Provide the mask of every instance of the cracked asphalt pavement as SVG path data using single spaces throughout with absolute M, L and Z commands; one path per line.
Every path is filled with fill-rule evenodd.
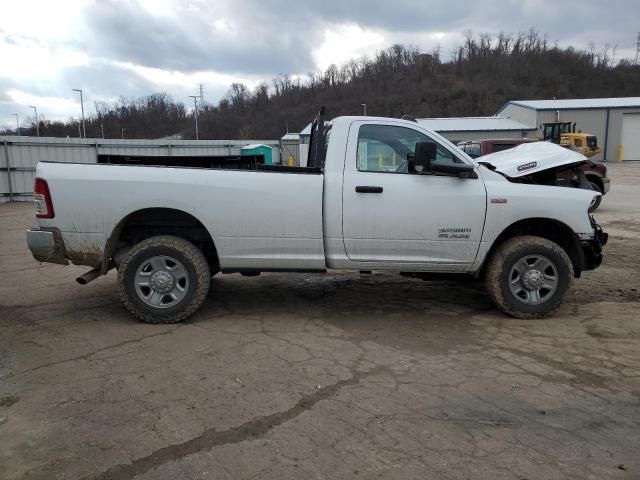
M 386 274 L 329 273 L 324 275 L 270 274 L 249 278 L 232 275 L 215 276 L 205 307 L 185 324 L 164 326 L 140 324 L 131 318 L 119 302 L 113 272 L 83 287 L 73 281 L 84 268 L 37 264 L 26 249 L 24 231 L 34 221 L 32 204 L 0 204 L 0 479 L 6 479 L 342 479 L 577 479 L 640 478 L 640 162 L 611 164 L 612 190 L 595 216 L 611 235 L 603 266 L 575 281 L 562 310 L 553 318 L 536 321 L 515 320 L 497 313 L 480 285 L 422 281 Z

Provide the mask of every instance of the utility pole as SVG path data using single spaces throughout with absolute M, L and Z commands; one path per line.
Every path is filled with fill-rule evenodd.
M 367 105 L 368 104 L 364 103 L 360 105 L 363 107 L 363 116 L 367 116 Z
M 638 65 L 640 60 L 640 32 L 638 32 L 636 43 L 636 48 L 635 65 Z
M 84 138 L 86 138 L 85 120 L 84 113 L 83 94 L 83 90 L 81 89 L 72 89 L 73 91 L 78 92 L 79 92 L 80 96 L 81 107 L 82 119 L 82 130 Z
M 103 139 L 105 138 L 104 129 L 103 123 L 101 121 L 100 125 L 102 137 Z
M 199 84 L 199 89 L 200 105 L 204 105 L 204 87 L 202 83 Z
M 124 133 L 126 129 L 127 128 L 122 127 L 121 130 L 121 139 L 124 139 Z
M 30 106 L 30 108 L 34 109 L 35 115 L 35 121 L 37 137 L 39 137 L 39 123 L 38 118 L 37 107 L 35 106 Z
M 21 136 L 21 134 L 19 120 L 19 114 L 17 113 L 12 114 L 12 115 L 16 116 L 17 128 L 18 137 L 19 136 Z
M 194 102 L 194 108 L 195 128 L 195 134 L 196 140 L 199 140 L 198 125 L 198 107 L 197 102 L 198 96 L 196 95 L 191 95 L 188 97 L 193 98 Z

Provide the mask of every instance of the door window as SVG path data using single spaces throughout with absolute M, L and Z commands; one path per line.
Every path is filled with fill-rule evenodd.
M 357 160 L 357 170 L 367 172 L 408 173 L 408 162 L 407 155 L 415 153 L 415 147 L 418 142 L 432 142 L 433 140 L 423 133 L 406 127 L 370 124 L 361 126 L 358 135 Z M 436 162 L 462 163 L 451 152 L 438 144 Z

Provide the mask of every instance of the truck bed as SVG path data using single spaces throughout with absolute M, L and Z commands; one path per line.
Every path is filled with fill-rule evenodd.
M 49 186 L 55 211 L 55 219 L 40 221 L 42 227 L 52 226 L 60 229 L 67 250 L 74 263 L 93 265 L 96 255 L 104 250 L 107 241 L 119 222 L 135 212 L 147 209 L 161 209 L 180 210 L 192 216 L 205 226 L 215 243 L 221 268 L 230 270 L 279 268 L 308 270 L 325 268 L 322 221 L 323 176 L 316 171 L 309 174 L 296 171 L 286 175 L 279 173 L 290 169 L 237 170 L 151 166 L 39 162 L 36 176 L 45 178 Z
M 265 165 L 261 156 L 183 156 L 134 156 L 112 155 L 105 155 L 98 158 L 98 164 L 137 166 L 155 166 L 185 168 L 218 169 L 229 170 L 255 170 L 276 172 L 283 173 L 302 173 L 317 174 L 321 173 L 321 169 L 314 167 L 306 167 L 279 165 Z

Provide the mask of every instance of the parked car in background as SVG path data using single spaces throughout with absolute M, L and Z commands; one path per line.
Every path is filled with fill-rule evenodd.
M 495 139 L 473 140 L 458 143 L 458 147 L 460 148 L 472 158 L 476 158 L 493 153 L 513 148 L 521 144 L 526 143 L 534 142 L 538 140 L 523 138 L 518 139 Z
M 607 176 L 607 168 L 605 164 L 589 160 L 585 157 L 582 163 L 571 168 L 555 169 L 557 184 L 560 186 L 566 186 L 591 189 L 603 194 L 594 198 L 589 210 L 591 212 L 595 211 L 601 204 L 602 198 L 610 190 L 610 180 Z M 498 152 L 510 149 L 522 144 L 535 142 L 538 140 L 523 138 L 518 139 L 496 139 L 472 140 L 458 143 L 458 147 L 474 159 Z M 582 171 L 586 179 L 586 183 L 577 176 L 576 169 Z M 500 165 L 495 165 L 498 169 Z

